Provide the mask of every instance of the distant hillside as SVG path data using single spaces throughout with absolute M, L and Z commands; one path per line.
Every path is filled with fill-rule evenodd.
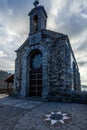
M 11 75 L 12 74 L 5 71 L 0 70 L 0 88 L 5 88 L 6 87 L 6 83 L 3 81 Z
M 82 89 L 83 91 L 87 91 L 87 85 L 82 85 Z
M 5 71 L 0 70 L 0 80 L 4 80 L 12 74 Z

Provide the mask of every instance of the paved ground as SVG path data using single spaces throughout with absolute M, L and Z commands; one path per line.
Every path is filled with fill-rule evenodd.
M 50 102 L 33 101 L 31 100 L 17 99 L 11 98 L 5 95 L 0 95 L 0 130 L 87 130 L 87 105 L 83 104 L 66 103 Z M 56 112 L 60 111 L 64 113 L 68 113 L 68 115 L 66 115 L 70 117 L 70 119 L 64 120 L 65 124 L 62 124 L 58 122 L 53 125 L 51 125 L 50 121 L 43 121 L 46 119 L 45 115 L 49 114 L 52 112 Z

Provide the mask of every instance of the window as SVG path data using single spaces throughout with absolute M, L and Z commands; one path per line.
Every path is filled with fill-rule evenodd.
M 41 69 L 42 67 L 42 54 L 39 52 L 35 52 L 31 57 L 31 69 Z

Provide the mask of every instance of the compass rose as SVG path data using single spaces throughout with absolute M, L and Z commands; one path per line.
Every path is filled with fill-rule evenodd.
M 52 112 L 49 114 L 45 115 L 46 119 L 43 121 L 50 121 L 51 123 L 51 125 L 53 125 L 57 123 L 58 122 L 62 123 L 60 124 L 65 124 L 65 122 L 64 121 L 68 119 L 69 119 L 71 118 L 67 116 L 68 114 L 67 113 L 63 113 L 60 111 L 58 112 Z

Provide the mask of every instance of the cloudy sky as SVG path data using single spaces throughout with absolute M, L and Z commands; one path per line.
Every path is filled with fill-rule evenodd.
M 48 18 L 47 29 L 48 29 L 66 34 L 69 36 L 72 47 L 80 69 L 81 77 L 82 84 L 87 85 L 87 0 L 40 0 L 40 4 L 44 5 L 46 10 L 48 14 Z M 28 36 L 29 32 L 29 19 L 28 15 L 29 11 L 33 8 L 33 1 L 35 0 L 0 0 L 0 69 L 10 71 L 10 70 L 14 71 L 14 66 L 15 60 L 16 54 L 15 56 L 15 51 L 24 41 Z

